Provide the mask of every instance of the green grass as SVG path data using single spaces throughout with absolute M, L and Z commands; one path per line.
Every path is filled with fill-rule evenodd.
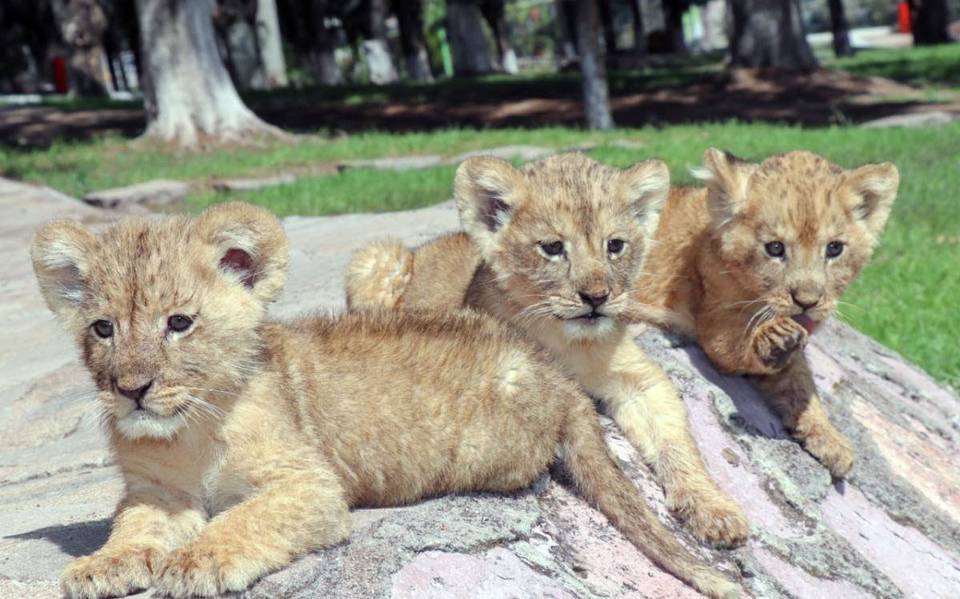
M 825 61 L 825 66 L 834 67 L 860 75 L 883 77 L 914 85 L 940 87 L 960 87 L 960 44 L 955 43 L 936 46 L 900 49 L 867 50 L 859 51 L 854 57 L 839 59 L 833 58 Z

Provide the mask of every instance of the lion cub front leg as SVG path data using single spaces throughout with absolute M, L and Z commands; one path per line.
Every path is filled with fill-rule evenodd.
M 685 520 L 698 539 L 723 546 L 735 546 L 744 543 L 749 535 L 749 524 L 741 507 L 719 488 L 707 472 L 698 449 L 689 432 L 686 408 L 669 378 L 636 345 L 628 335 L 614 353 L 608 372 L 597 373 L 584 383 L 588 391 L 598 396 L 605 402 L 608 412 L 657 475 L 664 488 L 668 507 L 679 519 Z
M 754 331 L 750 340 L 749 351 L 753 354 L 747 358 L 749 365 L 747 369 L 751 374 L 773 374 L 783 369 L 794 354 L 803 350 L 807 343 L 809 336 L 804 327 L 790 317 L 778 317 L 759 324 Z
M 754 377 L 754 383 L 768 398 L 780 414 L 785 427 L 802 443 L 805 449 L 827 467 L 835 478 L 841 478 L 847 475 L 853 466 L 854 452 L 850 441 L 833 426 L 824 410 L 805 356 L 801 351 L 793 357 L 782 371 L 769 375 Z
M 195 536 L 203 526 L 205 517 L 202 511 L 184 501 L 169 500 L 169 493 L 129 481 L 127 493 L 118 506 L 109 539 L 103 547 L 91 555 L 80 557 L 69 564 L 61 577 L 61 586 L 65 596 L 73 598 L 92 598 L 122 596 L 149 588 L 153 583 L 155 574 L 170 550 Z
M 341 485 L 331 470 L 325 467 L 311 467 L 302 464 L 273 465 L 273 477 L 242 502 L 217 515 L 196 539 L 169 555 L 156 578 L 155 586 L 160 593 L 175 597 L 210 596 L 245 589 L 258 578 L 286 565 L 296 557 L 315 549 L 333 545 L 347 538 L 351 527 L 350 516 Z

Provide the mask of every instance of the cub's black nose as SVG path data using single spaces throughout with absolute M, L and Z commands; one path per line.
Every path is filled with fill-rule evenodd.
M 605 292 L 598 294 L 591 294 L 582 292 L 578 292 L 583 302 L 589 305 L 594 309 L 600 306 L 606 302 L 609 296 L 609 292 Z
M 817 294 L 792 292 L 791 295 L 794 303 L 804 310 L 807 310 L 816 306 L 821 301 L 821 295 Z
M 152 380 L 146 384 L 138 388 L 132 389 L 126 389 L 118 385 L 117 390 L 120 394 L 136 402 L 138 408 L 141 407 L 141 401 L 152 385 Z

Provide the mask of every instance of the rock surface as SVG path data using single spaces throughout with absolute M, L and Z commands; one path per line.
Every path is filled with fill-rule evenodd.
M 190 190 L 190 184 L 179 181 L 158 179 L 123 187 L 91 192 L 82 198 L 86 203 L 96 207 L 114 209 L 126 212 L 145 212 L 147 208 L 162 208 L 178 204 L 187 196 Z
M 741 379 L 718 376 L 698 349 L 654 331 L 641 332 L 637 340 L 664 365 L 683 392 L 694 432 L 713 477 L 744 506 L 754 528 L 748 546 L 731 552 L 699 548 L 662 507 L 662 493 L 632 449 L 608 421 L 610 446 L 666 523 L 707 560 L 728 571 L 740 570 L 744 591 L 756 597 L 844 598 L 956 598 L 960 588 L 960 415 L 957 396 L 896 355 L 840 323 L 830 323 L 818 333 L 808 351 L 829 411 L 857 446 L 859 460 L 847 483 L 832 484 L 825 470 L 788 438 L 765 402 Z M 440 498 L 401 508 L 356 511 L 354 532 L 349 542 L 308 556 L 257 583 L 245 597 L 410 598 L 691 598 L 699 595 L 656 568 L 623 539 L 602 517 L 562 485 L 544 476 L 531 490 L 514 496 L 482 495 Z M 71 345 L 43 305 L 32 276 L 26 249 L 32 232 L 45 220 L 62 215 L 94 222 L 116 218 L 46 189 L 0 181 L 0 259 L 5 264 L 0 309 L 6 327 L 0 350 L 0 597 L 58 597 L 58 574 L 73 557 L 93 551 L 104 542 L 121 484 L 94 415 L 91 387 Z M 290 283 L 273 314 L 286 317 L 312 308 L 342 310 L 342 273 L 350 252 L 371 239 L 390 234 L 414 244 L 458 225 L 450 203 L 422 210 L 391 214 L 285 219 L 293 253 Z

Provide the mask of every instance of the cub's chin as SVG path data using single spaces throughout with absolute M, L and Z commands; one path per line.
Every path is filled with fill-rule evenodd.
M 141 409 L 132 411 L 115 422 L 115 426 L 122 436 L 131 440 L 148 439 L 171 440 L 186 423 L 185 415 L 179 412 L 168 416 L 163 416 L 150 411 Z
M 562 322 L 563 331 L 567 338 L 579 340 L 588 339 L 599 339 L 607 336 L 613 333 L 616 329 L 614 320 L 607 316 L 599 316 L 592 318 L 581 318 L 567 319 Z

